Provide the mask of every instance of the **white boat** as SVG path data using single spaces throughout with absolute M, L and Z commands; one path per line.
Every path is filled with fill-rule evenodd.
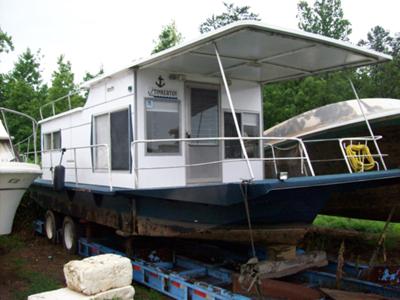
M 3 125 L 3 124 L 0 120 L 0 235 L 3 235 L 11 233 L 14 218 L 17 209 L 25 192 L 32 182 L 36 178 L 42 173 L 39 165 L 34 163 L 21 162 L 13 146 L 12 139 Z M 13 112 L 11 110 L 0 108 L 1 111 Z M 36 130 L 34 128 L 34 134 L 36 134 Z M 24 114 L 16 113 L 20 115 Z M 31 137 L 33 140 L 33 135 Z
M 379 146 L 387 168 L 397 168 L 400 164 L 400 144 L 398 139 L 400 122 L 400 100 L 383 98 L 359 99 L 363 109 L 362 112 L 357 100 L 347 100 L 322 106 L 295 116 L 265 131 L 263 136 L 301 138 L 307 146 L 308 153 L 316 174 L 320 175 L 329 174 L 336 174 L 346 172 L 356 172 L 343 156 L 340 149 L 337 145 L 340 141 L 344 142 L 348 136 L 370 136 L 363 115 L 363 111 L 376 137 L 379 142 Z M 348 191 L 344 193 L 334 193 L 321 213 L 331 215 L 385 221 L 393 207 L 399 205 L 400 183 L 390 186 L 369 188 L 362 191 Z M 270 141 L 275 150 L 275 154 L 295 155 L 296 150 L 288 144 L 284 145 L 279 141 Z M 282 162 L 278 162 L 276 166 L 287 169 L 291 176 L 295 176 L 294 170 L 298 169 L 295 161 L 287 161 L 285 168 Z M 374 156 L 375 166 L 373 170 L 383 167 L 379 156 Z M 400 214 L 393 214 L 392 221 L 400 222 Z M 370 140 L 369 145 L 372 151 L 376 153 L 376 148 Z M 330 144 L 325 142 L 331 140 Z

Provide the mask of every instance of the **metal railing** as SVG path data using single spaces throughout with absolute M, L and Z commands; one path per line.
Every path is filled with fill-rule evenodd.
M 307 171 L 309 171 L 311 176 L 315 176 L 315 171 L 312 163 L 314 162 L 310 157 L 305 143 L 330 142 L 337 142 L 342 152 L 342 158 L 339 158 L 340 161 L 345 161 L 349 172 L 353 173 L 348 161 L 348 157 L 344 151 L 343 142 L 363 141 L 365 144 L 373 139 L 378 140 L 382 138 L 380 135 L 375 137 L 354 137 L 330 139 L 308 140 L 304 141 L 300 138 L 272 137 L 243 137 L 243 141 L 256 141 L 263 142 L 262 148 L 258 146 L 259 149 L 271 149 L 271 153 L 272 157 L 262 157 L 248 158 L 248 162 L 257 161 L 272 162 L 275 175 L 279 174 L 278 165 L 278 161 L 284 161 L 299 160 L 301 163 L 301 174 L 308 174 Z M 238 162 L 240 161 L 247 162 L 246 158 L 231 158 L 190 164 L 184 163 L 180 165 L 168 165 L 148 166 L 140 167 L 138 163 L 135 159 L 138 154 L 138 145 L 152 143 L 185 143 L 207 141 L 237 141 L 238 137 L 212 137 L 210 138 L 191 138 L 169 139 L 136 140 L 131 143 L 131 154 L 133 158 L 134 187 L 138 187 L 139 175 L 138 170 L 161 169 L 169 169 L 195 167 L 224 163 Z M 83 168 L 78 165 L 78 158 L 77 151 L 83 149 L 91 149 L 103 147 L 106 148 L 108 184 L 111 192 L 113 189 L 111 159 L 110 146 L 107 144 L 99 144 L 95 145 L 65 148 L 61 149 L 43 150 L 41 154 L 50 153 L 50 164 L 49 169 L 53 171 L 54 165 L 55 167 L 53 154 L 64 150 L 73 152 L 73 159 L 74 167 L 66 169 L 73 169 L 75 176 L 75 183 L 79 185 L 78 170 L 84 169 L 100 170 L 91 164 L 90 168 Z M 275 148 L 279 150 L 288 150 L 295 149 L 294 146 L 298 147 L 300 154 L 297 156 L 291 156 L 279 157 L 276 155 Z M 292 142 L 297 143 L 287 148 L 280 148 L 276 145 L 272 143 L 268 143 L 268 141 Z M 383 158 L 387 154 L 382 154 L 376 155 L 372 154 L 370 156 Z M 320 160 L 323 161 L 330 161 L 328 160 Z M 159 158 L 161 156 L 154 156 Z
M 5 129 L 9 138 L 9 141 L 11 146 L 11 150 L 13 154 L 13 155 L 16 159 L 20 159 L 19 154 L 15 153 L 15 149 L 14 146 L 18 147 L 19 150 L 24 143 L 27 142 L 27 149 L 26 153 L 30 151 L 31 143 L 30 141 L 32 140 L 33 149 L 34 157 L 34 163 L 36 164 L 38 163 L 37 148 L 37 121 L 32 117 L 24 113 L 19 112 L 14 110 L 2 107 L 0 107 L 0 110 L 1 114 L 4 124 Z M 12 141 L 12 137 L 10 133 L 5 113 L 9 113 L 20 116 L 22 117 L 30 120 L 32 124 L 32 134 L 22 140 L 18 142 L 14 145 Z
M 77 159 L 77 150 L 88 149 L 92 150 L 92 149 L 104 147 L 106 149 L 107 163 L 107 168 L 106 168 L 108 176 L 108 182 L 109 190 L 112 191 L 113 189 L 112 177 L 111 166 L 111 159 L 110 146 L 107 144 L 98 144 L 94 145 L 82 146 L 57 149 L 41 150 L 42 155 L 45 153 L 49 153 L 50 157 L 50 165 L 49 167 L 41 165 L 43 169 L 49 169 L 53 173 L 54 168 L 53 153 L 60 153 L 61 155 L 62 150 L 66 152 L 71 151 L 73 152 L 73 157 L 74 167 L 73 167 L 75 179 L 75 184 L 79 184 L 78 170 L 87 169 L 89 168 L 83 168 L 78 166 Z M 92 170 L 97 169 L 95 170 L 99 170 L 102 168 L 95 168 L 95 166 L 92 166 L 88 169 Z M 70 169 L 69 167 L 65 169 Z
M 245 158 L 225 159 L 193 164 L 187 164 L 166 166 L 146 167 L 140 168 L 134 163 L 133 167 L 134 173 L 135 187 L 138 187 L 138 170 L 151 169 L 164 169 L 183 168 L 201 166 L 231 162 L 244 161 L 247 163 L 250 161 L 273 161 L 275 168 L 276 174 L 278 173 L 276 161 L 283 160 L 294 160 L 298 159 L 306 162 L 309 170 L 312 176 L 315 176 L 315 174 L 306 148 L 302 139 L 292 137 L 288 138 L 282 137 L 242 137 L 242 141 L 292 141 L 297 142 L 301 151 L 301 156 L 291 157 L 276 157 L 274 151 L 273 158 Z M 238 141 L 238 137 L 211 137 L 209 138 L 190 138 L 168 139 L 136 140 L 131 143 L 131 153 L 133 158 L 135 158 L 137 153 L 137 145 L 141 144 L 167 142 L 176 142 L 181 143 L 205 141 Z M 271 146 L 271 144 L 266 144 L 265 147 Z
M 56 104 L 59 102 L 63 101 L 67 101 L 68 105 L 68 110 L 71 110 L 72 108 L 72 104 L 71 97 L 78 94 L 83 90 L 81 89 L 78 90 L 73 92 L 68 93 L 68 94 L 54 100 L 43 105 L 39 108 L 40 116 L 42 120 L 44 119 L 43 114 L 44 107 L 45 108 L 50 106 L 51 108 L 52 116 L 55 116 L 56 114 Z

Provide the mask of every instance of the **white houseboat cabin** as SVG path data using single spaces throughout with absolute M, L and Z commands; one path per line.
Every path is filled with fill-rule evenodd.
M 238 141 L 207 140 L 175 142 L 165 141 L 131 144 L 139 140 L 201 138 L 237 137 L 229 102 L 223 83 L 214 48 L 214 42 L 218 47 L 227 77 L 230 92 L 238 123 L 243 137 L 261 137 L 263 129 L 263 104 L 262 87 L 265 83 L 301 77 L 342 67 L 354 66 L 387 60 L 388 57 L 326 38 L 314 35 L 265 26 L 255 22 L 243 22 L 203 36 L 199 39 L 154 55 L 148 59 L 137 61 L 125 69 L 101 77 L 83 85 L 90 90 L 85 105 L 40 121 L 42 136 L 43 179 L 52 179 L 52 168 L 59 163 L 60 151 L 47 151 L 62 148 L 67 149 L 63 162 L 67 168 L 66 181 L 100 185 L 110 185 L 128 188 L 172 187 L 198 183 L 237 182 L 250 176 Z M 259 140 L 246 141 L 246 147 L 255 179 L 264 179 L 261 145 Z M 107 173 L 110 164 L 111 176 Z

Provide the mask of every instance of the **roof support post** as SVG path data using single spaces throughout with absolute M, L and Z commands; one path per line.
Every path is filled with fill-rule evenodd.
M 380 158 L 380 160 L 385 171 L 387 168 L 383 157 L 378 144 L 375 137 L 368 119 L 365 113 L 363 106 L 362 101 L 359 97 L 357 92 L 351 79 L 349 77 L 348 79 L 349 81 L 354 94 L 356 98 L 360 109 L 364 119 L 367 126 L 372 139 L 374 143 L 376 149 Z
M 250 181 L 251 180 L 255 179 L 251 164 L 249 160 L 248 155 L 246 150 L 241 132 L 236 115 L 235 109 L 232 100 L 229 88 L 222 63 L 216 43 L 214 43 L 215 52 L 220 70 L 225 89 L 230 107 L 235 126 L 243 154 L 246 161 L 250 177 Z

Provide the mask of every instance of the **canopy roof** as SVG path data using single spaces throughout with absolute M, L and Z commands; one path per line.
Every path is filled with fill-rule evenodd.
M 198 74 L 206 76 L 219 77 L 220 73 L 215 55 L 214 43 L 218 48 L 226 74 L 229 79 L 239 79 L 264 83 L 283 81 L 336 70 L 373 64 L 390 60 L 391 56 L 364 49 L 349 43 L 297 30 L 289 30 L 264 24 L 256 21 L 243 21 L 231 24 L 207 34 L 203 34 L 197 39 L 179 45 L 156 54 L 144 59 L 137 60 L 123 69 L 92 80 L 84 85 L 87 87 L 100 80 L 130 68 L 136 68 L 140 69 L 152 67 L 173 73 L 186 74 Z

